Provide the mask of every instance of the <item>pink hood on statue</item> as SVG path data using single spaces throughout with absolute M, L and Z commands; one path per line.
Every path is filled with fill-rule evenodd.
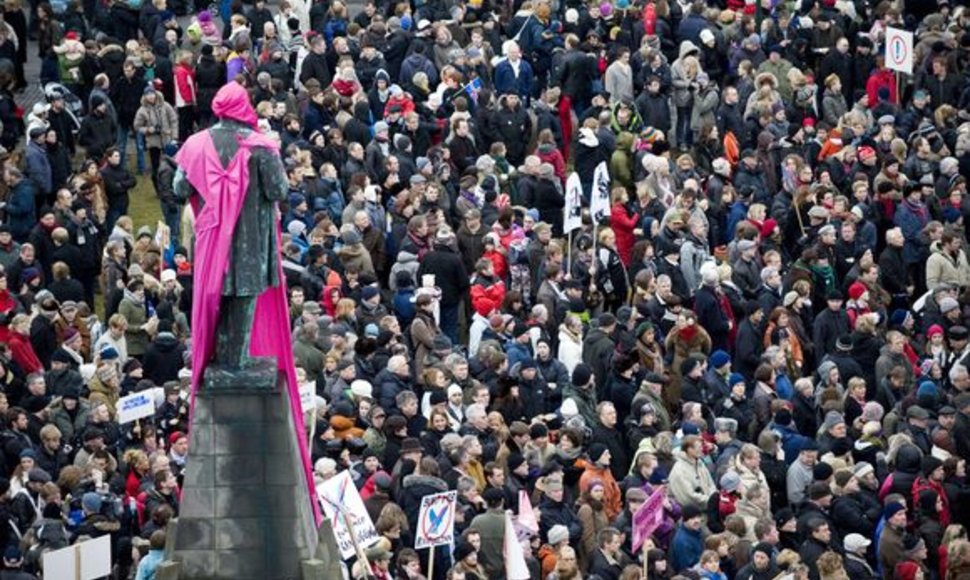
M 257 128 L 258 117 L 250 101 L 249 95 L 245 88 L 235 82 L 229 82 L 218 91 L 212 101 L 212 110 L 216 117 L 232 119 L 241 122 L 254 128 Z

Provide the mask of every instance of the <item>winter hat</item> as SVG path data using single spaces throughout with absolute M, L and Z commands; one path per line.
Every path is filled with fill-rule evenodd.
M 745 383 L 745 377 L 739 373 L 734 372 L 729 376 L 728 385 L 730 387 L 732 387 L 739 383 Z M 777 422 L 777 414 L 776 416 L 776 424 Z
M 592 372 L 589 366 L 584 363 L 579 363 L 574 369 L 572 376 L 572 384 L 575 386 L 584 386 L 588 384 L 592 377 Z
M 736 419 L 725 417 L 719 417 L 714 419 L 714 432 L 727 432 L 733 434 L 737 433 L 738 423 Z
M 848 292 L 850 299 L 855 300 L 859 300 L 867 291 L 867 289 L 863 283 L 857 281 L 850 285 Z
M 720 479 L 720 488 L 725 491 L 729 492 L 733 492 L 737 491 L 741 484 L 741 478 L 735 471 L 727 471 Z
M 790 426 L 793 420 L 791 412 L 787 409 L 779 409 L 775 414 L 774 423 L 780 426 L 785 427 Z
M 813 479 L 817 482 L 824 482 L 833 476 L 834 471 L 831 465 L 824 462 L 819 462 L 813 468 Z
M 83 494 L 81 503 L 84 510 L 91 513 L 97 513 L 101 511 L 102 507 L 102 499 L 100 495 L 94 492 L 88 492 Z
M 465 541 L 461 541 L 455 546 L 454 556 L 455 562 L 460 562 L 472 554 L 476 552 L 476 550 L 470 542 Z
M 934 471 L 942 466 L 943 466 L 943 461 L 936 457 L 931 455 L 924 455 L 921 460 L 921 472 L 927 477 Z
M 837 411 L 829 411 L 825 416 L 822 426 L 822 431 L 828 431 L 834 427 L 840 424 L 844 424 L 845 422 L 843 415 Z
M 959 308 L 959 304 L 957 300 L 951 297 L 947 296 L 940 303 L 940 311 L 944 314 Z
M 700 509 L 696 506 L 692 504 L 689 504 L 682 507 L 682 520 L 685 522 L 695 518 L 701 517 L 702 513 Z
M 589 459 L 596 463 L 598 463 L 602 457 L 608 450 L 607 446 L 602 443 L 597 442 L 590 445 L 588 453 Z
M 890 519 L 899 512 L 907 510 L 905 504 L 898 502 L 894 501 L 885 506 L 883 512 L 883 517 L 886 521 Z
M 548 534 L 548 543 L 553 546 L 561 542 L 569 540 L 569 532 L 567 527 L 561 524 L 553 525 Z
M 716 368 L 720 368 L 726 365 L 731 362 L 730 355 L 726 352 L 722 350 L 715 350 L 711 355 L 709 361 L 711 367 Z

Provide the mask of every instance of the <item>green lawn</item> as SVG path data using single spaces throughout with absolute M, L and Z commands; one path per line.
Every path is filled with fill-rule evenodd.
M 130 193 L 129 213 L 134 223 L 134 228 L 136 232 L 141 226 L 146 225 L 150 227 L 154 233 L 156 224 L 162 217 L 159 203 L 152 186 L 150 176 L 137 176 L 137 185 Z M 135 171 L 133 162 L 130 170 Z

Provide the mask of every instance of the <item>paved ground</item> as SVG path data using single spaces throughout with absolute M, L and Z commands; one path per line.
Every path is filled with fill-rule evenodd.
M 37 55 L 36 42 L 31 42 L 28 49 L 28 60 L 25 66 L 25 76 L 29 86 L 22 92 L 16 95 L 16 102 L 28 112 L 34 103 L 44 100 L 43 90 L 39 83 L 40 69 L 40 61 Z

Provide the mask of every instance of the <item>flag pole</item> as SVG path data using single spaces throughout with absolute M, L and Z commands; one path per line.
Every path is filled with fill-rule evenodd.
M 571 279 L 572 276 L 572 262 L 571 258 L 572 244 L 572 230 L 569 230 L 567 237 L 567 273 Z

